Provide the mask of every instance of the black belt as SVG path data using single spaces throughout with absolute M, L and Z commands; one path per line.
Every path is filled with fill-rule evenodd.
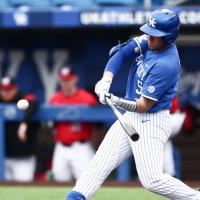
M 75 141 L 75 142 L 68 144 L 64 143 L 60 143 L 64 146 L 69 147 L 73 145 L 74 143 L 79 142 L 77 143 L 82 143 L 83 144 L 87 142 L 87 140 L 78 140 L 80 141 Z

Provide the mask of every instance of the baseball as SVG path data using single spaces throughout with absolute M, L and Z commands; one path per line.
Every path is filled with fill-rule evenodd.
M 29 104 L 29 102 L 27 100 L 23 99 L 22 99 L 18 101 L 17 104 L 17 108 L 21 110 L 24 110 L 28 108 Z

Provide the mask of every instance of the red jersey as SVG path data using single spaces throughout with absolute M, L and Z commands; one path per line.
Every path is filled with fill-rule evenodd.
M 192 127 L 192 116 L 190 111 L 188 110 L 184 110 L 182 111 L 181 106 L 177 98 L 178 97 L 175 97 L 172 102 L 172 106 L 170 110 L 170 113 L 181 112 L 184 112 L 186 115 L 183 126 L 184 131 L 185 130 L 190 130 Z
M 180 112 L 181 111 L 181 107 L 179 102 L 177 98 L 178 97 L 174 97 L 174 99 L 172 101 L 172 106 L 170 110 L 170 113 L 174 113 L 179 111 Z
M 56 122 L 55 125 L 55 140 L 64 144 L 69 145 L 77 141 L 87 140 L 90 138 L 92 131 L 92 124 L 87 122 L 74 122 L 66 121 L 64 122 Z M 61 91 L 56 92 L 52 97 L 50 101 L 50 104 L 55 105 L 95 105 L 97 102 L 95 97 L 84 89 L 78 89 L 75 95 L 71 96 L 65 96 L 63 92 Z

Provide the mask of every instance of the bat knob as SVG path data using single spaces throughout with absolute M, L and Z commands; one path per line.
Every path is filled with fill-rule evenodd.
M 138 141 L 139 137 L 139 134 L 135 133 L 137 134 L 133 134 L 131 137 L 132 141 Z

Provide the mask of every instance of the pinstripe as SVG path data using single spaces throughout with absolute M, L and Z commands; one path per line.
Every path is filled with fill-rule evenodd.
M 84 174 L 78 180 L 73 190 L 82 193 L 88 200 L 92 197 L 113 169 L 114 169 L 123 161 L 133 153 L 139 178 L 144 187 L 153 192 L 161 195 L 173 200 L 200 200 L 199 193 L 192 189 L 180 181 L 166 174 L 163 174 L 163 151 L 164 145 L 170 135 L 171 128 L 170 127 L 170 120 L 169 111 L 161 111 L 157 113 L 146 113 L 142 114 L 130 112 L 126 112 L 124 116 L 131 122 L 136 130 L 140 134 L 140 138 L 137 142 L 133 142 L 124 132 L 119 122 L 115 122 L 108 132 L 98 150 L 88 166 Z M 143 124 L 142 120 L 148 120 Z
M 103 182 L 114 168 L 115 168 L 128 157 L 131 155 L 131 148 L 127 136 L 119 123 L 120 122 L 116 122 L 110 129 L 105 137 L 96 154 L 91 161 L 88 166 L 88 167 L 85 172 L 80 178 L 77 182 L 73 190 L 77 191 L 83 194 L 87 197 L 87 199 L 91 198 Z
M 141 183 L 148 189 L 153 192 L 174 200 L 195 200 L 199 199 L 197 192 L 184 184 L 180 181 L 170 176 L 163 173 L 163 151 L 164 145 L 168 138 L 170 134 L 170 122 L 169 113 L 166 111 L 160 111 L 162 112 L 154 113 L 150 114 L 150 113 L 141 114 L 135 113 L 127 114 L 127 117 L 131 118 L 131 120 L 135 128 L 140 134 L 140 140 L 136 143 L 130 142 L 135 159 L 136 163 L 137 170 Z M 147 122 L 142 124 L 142 119 L 151 119 Z

